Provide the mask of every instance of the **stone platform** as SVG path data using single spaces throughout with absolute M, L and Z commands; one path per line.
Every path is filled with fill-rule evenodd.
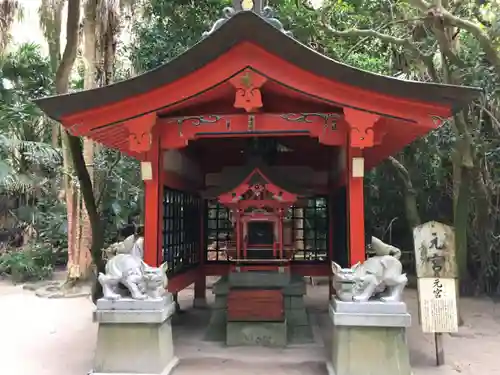
M 377 301 L 359 302 L 343 302 L 335 298 L 331 303 L 329 311 L 333 325 L 333 330 L 331 362 L 328 367 L 330 375 L 412 375 L 409 359 L 409 352 L 406 340 L 406 328 L 411 325 L 411 317 L 407 311 L 406 304 L 402 302 L 389 303 Z
M 123 299 L 115 301 L 101 299 L 97 303 L 97 308 L 94 312 L 94 321 L 98 323 L 98 334 L 92 374 L 97 375 L 127 374 L 148 375 L 166 375 L 170 373 L 179 361 L 174 355 L 172 336 L 171 318 L 175 311 L 175 305 L 170 294 L 163 298 L 141 301 L 130 299 Z
M 306 287 L 303 277 L 279 272 L 235 272 L 222 278 L 214 284 L 212 290 L 215 295 L 215 300 L 212 310 L 210 322 L 205 335 L 205 340 L 225 342 L 229 346 L 247 345 L 283 347 L 287 345 L 312 343 L 314 340 L 311 326 L 303 298 L 306 293 Z M 284 317 L 283 321 L 228 321 L 227 306 L 228 296 L 231 290 L 278 290 L 282 293 Z

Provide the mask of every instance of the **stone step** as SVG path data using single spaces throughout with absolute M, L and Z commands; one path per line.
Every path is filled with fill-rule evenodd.
M 267 375 L 271 374 L 276 375 L 326 375 L 327 371 L 325 363 L 317 362 L 307 362 L 295 364 L 252 363 L 243 361 L 231 360 L 219 358 L 205 358 L 201 359 L 190 359 L 182 360 L 178 366 L 174 371 L 172 375 L 196 375 L 200 374 L 207 375 Z

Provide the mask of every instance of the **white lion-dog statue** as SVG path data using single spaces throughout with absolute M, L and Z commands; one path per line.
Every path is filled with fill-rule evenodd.
M 133 235 L 126 238 L 124 241 L 111 245 L 108 253 L 113 252 L 117 253 L 109 259 L 105 268 L 105 274 L 100 273 L 98 279 L 103 289 L 103 299 L 117 300 L 123 298 L 130 298 L 138 300 L 163 298 L 168 282 L 166 274 L 168 264 L 164 263 L 159 267 L 149 267 L 143 260 L 143 250 L 144 238 Z M 121 286 L 126 287 L 125 291 Z
M 376 255 L 368 259 L 363 263 L 359 262 L 351 268 L 343 268 L 334 262 L 332 262 L 332 269 L 337 297 L 342 301 L 366 302 L 375 296 L 380 296 L 380 301 L 385 302 L 398 302 L 401 300 L 403 291 L 408 281 L 406 274 L 402 273 L 403 268 L 400 259 L 401 253 L 400 249 L 385 243 L 376 237 L 372 237 L 371 246 Z

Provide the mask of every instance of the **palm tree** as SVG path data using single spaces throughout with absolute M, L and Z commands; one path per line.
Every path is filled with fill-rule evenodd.
M 57 94 L 63 94 L 69 91 L 70 78 L 77 55 L 80 42 L 80 13 L 81 4 L 80 0 L 72 0 L 68 2 L 64 0 L 42 0 L 39 12 L 41 28 L 49 45 L 51 67 L 55 78 L 55 88 Z M 52 145 L 59 145 L 59 134 L 61 134 L 62 141 L 63 169 L 63 196 L 66 202 L 68 243 L 68 282 L 81 278 L 78 255 L 76 248 L 76 231 L 77 219 L 76 212 L 77 202 L 76 185 L 71 182 L 72 168 L 71 155 L 69 145 L 69 137 L 66 133 L 60 132 L 59 124 L 53 124 L 52 131 Z M 62 13 L 65 6 L 67 7 L 66 34 L 66 43 L 62 57 L 60 49 L 60 38 L 62 26 Z
M 22 8 L 18 0 L 0 0 L 0 53 L 3 53 L 11 38 L 10 30 L 16 19 L 22 19 Z
M 82 49 L 82 57 L 85 68 L 84 79 L 84 89 L 89 89 L 111 83 L 115 57 L 115 42 L 120 31 L 120 14 L 125 7 L 133 4 L 133 0 L 84 0 L 81 4 L 83 15 L 81 26 L 83 44 L 76 47 Z M 84 206 L 81 205 L 81 195 L 91 197 L 95 206 L 94 194 L 78 190 L 66 182 L 65 186 L 69 225 L 68 234 L 70 238 L 68 242 L 68 273 L 70 279 L 80 279 L 88 274 L 90 263 L 90 250 L 92 242 L 91 220 L 99 220 L 98 216 L 90 218 Z M 39 12 L 41 25 L 49 44 L 52 66 L 59 66 L 60 56 L 60 46 L 61 14 L 65 5 L 66 0 L 43 0 Z M 77 174 L 85 173 L 93 183 L 93 187 L 82 183 L 79 189 L 93 189 L 100 183 L 94 179 L 93 162 L 95 146 L 91 140 L 83 139 L 83 160 L 85 165 Z M 76 140 L 69 137 L 69 145 L 73 152 L 80 152 L 80 147 Z M 68 171 L 71 164 L 69 152 L 64 152 L 65 166 Z M 54 133 L 53 140 L 59 137 Z M 76 30 L 71 30 L 74 36 Z M 74 161 L 76 156 L 72 155 Z
M 60 178 L 59 170 L 62 161 L 60 149 L 53 148 L 48 142 L 50 138 L 46 120 L 31 100 L 50 94 L 52 86 L 49 61 L 42 54 L 39 46 L 32 44 L 24 44 L 0 58 L 0 82 L 4 82 L 0 90 L 0 195 L 12 202 L 17 202 L 14 216 L 22 222 L 32 222 L 37 228 L 47 223 L 38 223 L 35 218 L 39 217 L 43 222 L 43 217 L 35 214 L 38 202 L 42 197 L 54 194 L 53 183 Z
M 133 0 L 85 0 L 83 7 L 83 51 L 82 56 L 85 67 L 84 80 L 84 89 L 90 89 L 109 84 L 113 81 L 114 64 L 116 56 L 116 42 L 121 30 L 121 11 L 127 6 L 133 5 Z M 90 219 L 84 205 L 81 208 L 80 219 L 82 224 L 79 236 L 81 240 L 79 246 L 80 254 L 90 254 L 92 235 Z M 94 175 L 94 154 L 101 149 L 89 139 L 83 139 L 83 155 L 87 170 L 93 183 L 94 190 L 102 184 Z

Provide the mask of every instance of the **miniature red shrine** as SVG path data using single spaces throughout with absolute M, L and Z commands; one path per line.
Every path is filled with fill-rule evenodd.
M 235 234 L 234 249 L 228 249 L 229 260 L 250 260 L 254 261 L 263 260 L 274 260 L 282 262 L 291 258 L 292 254 L 292 247 L 290 243 L 284 244 L 284 219 L 286 212 L 293 204 L 297 202 L 298 196 L 277 186 L 263 174 L 259 168 L 255 168 L 237 187 L 228 192 L 218 195 L 218 201 L 230 209 Z
M 306 276 L 331 276 L 330 260 L 346 265 L 365 260 L 364 173 L 414 140 L 437 128 L 443 121 L 479 95 L 476 89 L 399 80 L 374 74 L 341 64 L 312 50 L 294 39 L 279 21 L 262 8 L 261 1 L 250 2 L 251 10 L 235 0 L 234 6 L 197 44 L 175 59 L 154 70 L 128 80 L 93 90 L 42 99 L 36 103 L 50 116 L 58 121 L 72 134 L 92 139 L 141 161 L 145 190 L 145 261 L 153 266 L 168 261 L 169 290 L 175 293 L 195 283 L 195 301 L 205 301 L 205 276 L 228 275 L 235 290 L 216 295 L 247 309 L 228 314 L 239 320 L 284 320 L 286 299 L 303 297 L 290 291 L 276 292 L 276 288 L 286 288 L 291 279 Z M 267 270 L 280 273 L 284 264 L 290 278 L 284 281 L 274 274 L 265 288 L 258 280 L 243 292 L 235 271 Z M 256 155 L 262 160 L 261 167 L 248 169 L 248 163 Z M 262 302 L 277 307 L 267 309 L 268 316 L 262 316 Z

